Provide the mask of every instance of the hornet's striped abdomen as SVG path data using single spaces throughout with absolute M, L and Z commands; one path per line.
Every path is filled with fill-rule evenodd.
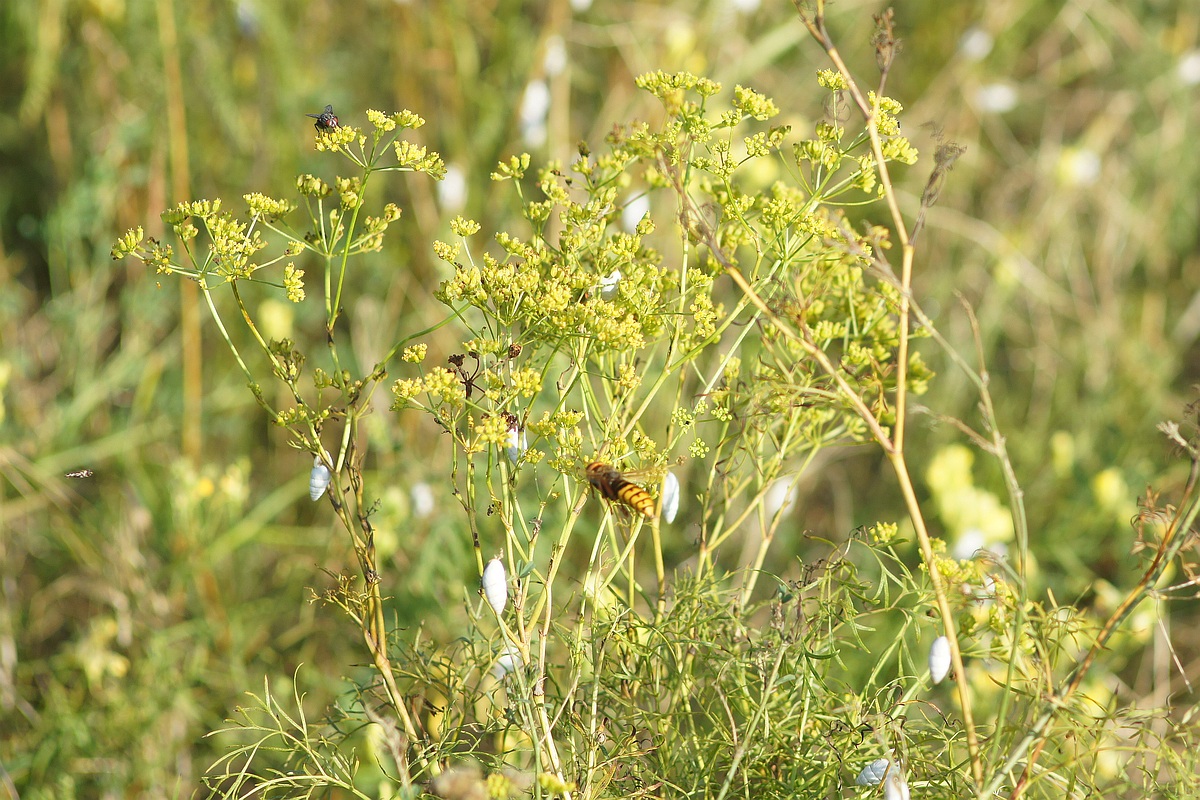
M 596 461 L 586 465 L 586 477 L 589 483 L 607 499 L 627 505 L 648 518 L 653 518 L 655 514 L 655 503 L 652 497 L 641 487 L 631 482 L 616 468 L 604 462 Z

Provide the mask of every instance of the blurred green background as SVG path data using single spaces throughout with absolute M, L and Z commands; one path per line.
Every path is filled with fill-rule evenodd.
M 291 683 L 297 668 L 307 707 L 318 712 L 340 692 L 366 654 L 331 611 L 307 603 L 352 557 L 324 511 L 305 497 L 309 465 L 262 416 L 200 309 L 177 280 L 157 280 L 136 262 L 109 260 L 113 238 L 136 224 L 161 237 L 158 212 L 182 199 L 222 197 L 233 208 L 248 191 L 288 197 L 297 172 L 329 172 L 313 150 L 311 113 L 331 102 L 344 122 L 365 125 L 364 109 L 411 109 L 428 120 L 418 133 L 452 168 L 446 183 L 413 176 L 389 183 L 387 196 L 405 209 L 384 249 L 357 278 L 347 316 L 359 363 L 372 363 L 393 340 L 442 317 L 430 294 L 444 274 L 430 247 L 457 212 L 480 221 L 485 232 L 518 225 L 511 188 L 487 180 L 497 160 L 517 152 L 568 162 L 582 140 L 597 149 L 614 123 L 656 114 L 632 80 L 645 70 L 687 70 L 770 94 L 797 131 L 808 131 L 824 112 L 814 73 L 828 64 L 786 2 L 334 2 L 15 0 L 0 9 L 0 471 L 0 783 L 30 797 L 188 797 L 218 749 L 204 734 L 220 726 L 246 690 Z M 976 347 L 961 298 L 979 317 L 979 344 L 1030 514 L 1038 580 L 1061 601 L 1107 608 L 1135 571 L 1130 520 L 1145 489 L 1177 492 L 1186 468 L 1153 427 L 1195 398 L 1200 330 L 1200 9 L 1193 2 L 909 2 L 896 7 L 903 50 L 888 85 L 923 161 L 898 175 L 908 215 L 915 216 L 938 134 L 966 146 L 918 243 L 916 294 L 950 340 L 972 360 Z M 386 518 L 405 521 L 403 538 L 384 543 L 408 618 L 437 625 L 437 608 L 461 603 L 474 570 L 469 538 L 431 467 L 441 445 L 427 422 L 381 409 L 370 436 Z M 887 468 L 866 449 L 836 454 L 803 481 L 792 527 L 839 541 L 856 525 L 901 516 Z M 941 464 L 989 493 L 1003 496 L 999 472 L 982 457 L 969 467 L 945 446 L 962 438 L 942 416 L 979 424 L 971 387 L 930 347 L 927 358 L 939 373 L 909 436 L 915 464 Z M 1169 629 L 1146 623 L 1124 669 L 1106 677 L 1124 696 L 1157 705 L 1200 674 L 1195 604 L 1170 619 L 1175 661 L 1152 657 Z M 831 33 L 866 86 L 875 82 L 870 18 L 882 5 L 843 1 L 832 8 Z M 926 490 L 943 511 L 940 533 L 968 554 L 977 543 L 935 469 Z M 259 312 L 307 343 L 321 341 L 320 319 L 264 303 Z M 92 479 L 63 477 L 86 467 Z

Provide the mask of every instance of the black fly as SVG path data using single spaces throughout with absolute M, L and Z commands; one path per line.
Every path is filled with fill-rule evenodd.
M 330 130 L 339 127 L 338 117 L 334 114 L 332 105 L 327 105 L 321 114 L 306 114 L 306 116 L 316 119 L 315 127 L 318 132 Z

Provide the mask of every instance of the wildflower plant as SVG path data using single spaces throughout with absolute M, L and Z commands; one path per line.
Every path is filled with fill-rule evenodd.
M 256 400 L 273 421 L 288 432 L 290 445 L 311 454 L 326 471 L 330 504 L 350 536 L 364 583 L 356 592 L 343 592 L 343 606 L 359 623 L 392 706 L 413 735 L 415 730 L 395 687 L 385 645 L 385 623 L 369 503 L 364 494 L 359 426 L 375 390 L 386 375 L 386 365 L 419 333 L 400 342 L 368 373 L 355 376 L 342 364 L 340 320 L 345 286 L 355 256 L 380 250 L 389 225 L 400 217 L 400 209 L 389 202 L 374 216 L 366 212 L 366 192 L 375 173 L 420 172 L 439 180 L 446 170 L 439 156 L 400 137 L 403 132 L 425 124 L 419 116 L 407 111 L 390 114 L 368 110 L 369 131 L 346 125 L 317 128 L 316 149 L 348 159 L 355 174 L 328 182 L 311 174 L 300 175 L 296 182 L 299 203 L 252 193 L 245 195 L 246 212 L 241 216 L 223 208 L 221 200 L 181 202 L 161 216 L 176 237 L 177 247 L 145 236 L 142 227 L 127 232 L 112 248 L 112 258 L 137 257 L 162 275 L 176 275 L 195 282 L 220 334 Z M 323 265 L 324 324 L 328 346 L 328 365 L 305 374 L 306 355 L 290 339 L 268 340 L 261 333 L 245 295 L 247 285 L 265 286 L 297 304 L 307 300 L 304 272 L 292 261 L 303 253 L 315 255 Z M 284 386 L 292 405 L 277 406 L 269 400 L 251 356 L 244 354 L 231 334 L 214 295 L 227 289 L 240 317 L 273 377 Z M 337 447 L 327 450 L 322 435 L 329 426 L 338 427 Z M 302 205 L 304 220 L 298 228 L 290 218 Z M 278 238 L 271 255 L 265 232 Z
M 490 177 L 511 186 L 524 222 L 486 236 L 478 221 L 450 220 L 451 236 L 430 246 L 448 274 L 435 291 L 459 345 L 438 355 L 428 329 L 403 337 L 368 374 L 352 376 L 339 357 L 339 318 L 351 257 L 380 248 L 398 207 L 365 214 L 376 171 L 444 172 L 440 158 L 396 135 L 421 123 L 416 115 L 368 113 L 370 134 L 342 125 L 317 132 L 317 148 L 349 159 L 357 172 L 347 179 L 299 178 L 300 203 L 247 195 L 248 214 L 237 218 L 215 202 L 183 203 L 165 215 L 181 251 L 131 231 L 113 250 L 195 281 L 261 407 L 331 474 L 326 494 L 358 557 L 361 572 L 325 595 L 356 621 L 371 653 L 375 676 L 342 711 L 374 732 L 365 748 L 387 779 L 409 792 L 431 778 L 467 781 L 471 795 L 760 797 L 824 796 L 882 782 L 893 797 L 918 784 L 955 797 L 1026 791 L 1065 703 L 1077 701 L 1089 664 L 1125 616 L 1114 615 L 1074 670 L 1083 621 L 1029 601 L 1023 571 L 1029 533 L 983 375 L 955 354 L 911 296 L 915 241 L 960 148 L 940 146 L 913 225 L 900 212 L 890 170 L 915 163 L 918 153 L 901 131 L 902 104 L 884 93 L 896 49 L 890 14 L 879 15 L 874 41 L 881 78 L 874 92 L 861 90 L 824 29 L 820 5 L 804 22 L 835 65 L 817 74 L 831 113 L 811 130 L 793 132 L 770 97 L 686 73 L 641 75 L 636 85 L 659 102 L 655 121 L 618 124 L 597 151 L 583 144 L 571 163 L 536 166 L 525 153 L 500 163 Z M 393 412 L 426 415 L 451 443 L 445 471 L 487 600 L 473 604 L 466 632 L 450 642 L 388 630 L 382 607 L 395 576 L 374 555 L 373 492 L 364 479 L 361 416 L 390 369 Z M 935 378 L 912 343 L 928 336 L 948 351 L 980 391 L 984 433 L 957 424 L 1004 468 L 1019 557 L 1011 567 L 981 558 L 954 560 L 930 531 L 909 470 L 905 440 L 910 401 Z M 903 527 L 883 520 L 856 529 L 791 578 L 773 575 L 804 542 L 788 525 L 786 494 L 825 449 L 848 444 L 874 445 L 892 466 L 908 515 Z M 294 258 L 307 250 L 323 261 L 327 364 L 304 377 L 309 358 L 289 341 L 265 342 L 241 296 L 243 282 L 265 283 L 295 302 L 310 302 Z M 336 776 L 323 786 L 352 787 L 354 767 L 314 732 L 301 737 L 269 690 L 234 728 L 263 734 L 222 763 L 244 781 L 264 744 L 290 753 L 289 769 L 260 770 L 283 783 L 298 773 Z M 276 409 L 224 326 L 212 294 L 227 287 L 274 378 L 288 388 L 293 405 Z M 599 462 L 659 500 L 667 486 L 682 485 L 678 522 L 603 500 Z M 1063 727 L 1111 747 L 1107 728 L 1074 720 Z M 282 238 L 281 255 L 266 259 L 264 229 Z M 1168 558 L 1182 538 L 1162 535 L 1155 554 Z M 489 775 L 452 766 L 467 755 L 486 765 Z M 1152 586 L 1157 559 L 1121 614 Z M 1050 772 L 1083 757 L 1063 745 Z M 286 221 L 302 207 L 309 231 L 300 233 Z M 326 451 L 321 434 L 336 429 L 338 446 Z M 918 545 L 918 567 L 905 549 L 910 533 Z M 1195 517 L 1194 499 L 1173 529 Z M 967 671 L 964 651 L 985 665 Z

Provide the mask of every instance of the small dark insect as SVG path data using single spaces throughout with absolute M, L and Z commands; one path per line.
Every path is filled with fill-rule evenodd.
M 655 503 L 652 497 L 641 487 L 631 482 L 616 468 L 604 462 L 596 461 L 587 465 L 585 472 L 587 481 L 606 498 L 614 502 L 624 503 L 649 519 L 655 516 Z
M 64 477 L 73 478 L 88 478 L 94 476 L 94 471 L 90 469 L 82 469 L 66 473 Z
M 473 392 L 476 388 L 475 381 L 480 374 L 482 367 L 478 354 L 474 352 L 466 354 L 474 358 L 476 362 L 475 371 L 469 375 L 463 366 L 465 359 L 465 354 L 453 354 L 446 359 L 454 367 L 454 371 L 458 376 L 464 388 L 466 399 L 471 399 Z
M 321 114 L 306 114 L 306 116 L 316 119 L 315 127 L 318 132 L 330 130 L 339 127 L 338 117 L 334 114 L 332 105 L 327 105 Z

